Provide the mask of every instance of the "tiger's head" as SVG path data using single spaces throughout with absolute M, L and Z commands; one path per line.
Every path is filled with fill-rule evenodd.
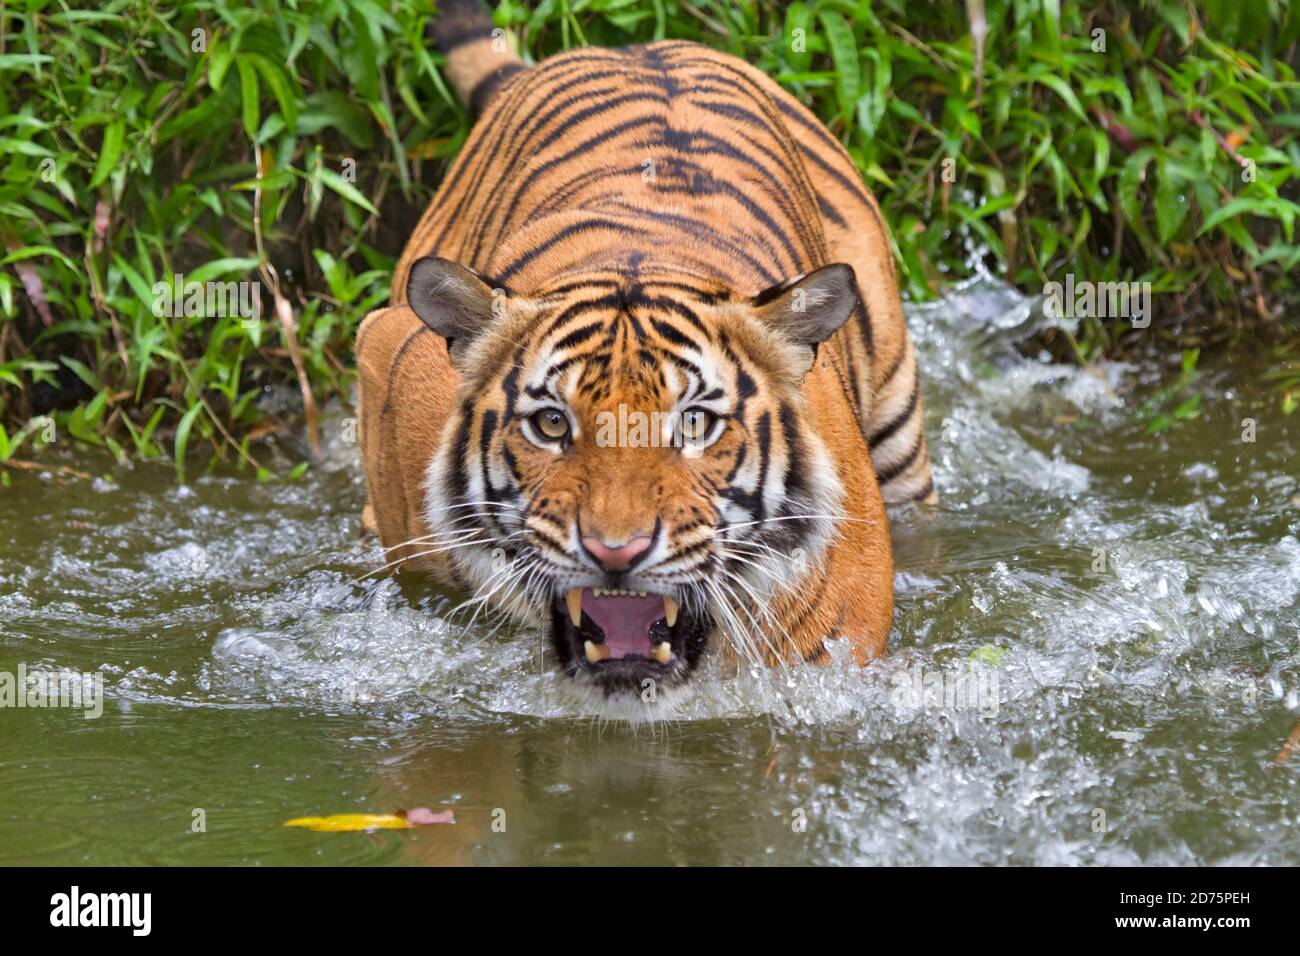
M 671 694 L 682 687 L 710 648 L 728 640 L 741 658 L 785 657 L 780 624 L 766 608 L 770 599 L 819 566 L 836 524 L 844 494 L 802 386 L 821 344 L 847 320 L 859 301 L 852 268 L 833 264 L 749 298 L 674 275 L 656 277 L 641 270 L 585 274 L 520 297 L 447 260 L 427 256 L 413 265 L 407 291 L 410 307 L 444 339 L 463 384 L 426 478 L 425 516 L 459 581 L 480 602 L 547 631 L 564 673 L 603 696 Z

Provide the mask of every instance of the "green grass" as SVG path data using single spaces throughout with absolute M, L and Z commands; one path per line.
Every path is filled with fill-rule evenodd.
M 424 39 L 432 3 L 343 0 L 70 3 L 9 0 L 0 17 L 0 462 L 35 458 L 49 439 L 101 446 L 118 459 L 172 460 L 183 477 L 187 451 L 205 444 L 267 476 L 254 436 L 292 421 L 262 400 L 268 389 L 293 388 L 318 404 L 349 394 L 352 334 L 366 310 L 386 300 L 394 258 L 469 127 Z M 1085 320 L 1068 339 L 1069 351 L 1087 359 L 1154 331 L 1174 351 L 1187 345 L 1174 319 L 1196 318 L 1196 345 L 1262 336 L 1279 340 L 1270 377 L 1289 411 L 1300 397 L 1300 363 L 1293 341 L 1300 249 L 1294 231 L 1300 188 L 1300 89 L 1295 78 L 1300 9 L 1274 0 L 1069 4 L 1036 0 L 957 2 L 682 3 L 671 0 L 551 0 L 538 4 L 498 3 L 495 20 L 520 37 L 529 58 L 581 44 L 617 45 L 663 37 L 693 38 L 747 58 L 811 104 L 848 148 L 885 207 L 909 296 L 929 298 L 972 270 L 974 257 L 1030 293 L 1068 272 L 1095 281 L 1150 281 L 1157 301 L 1154 329 L 1142 334 L 1114 321 Z M 193 281 L 261 282 L 266 307 L 260 318 L 155 315 L 153 285 L 178 273 Z

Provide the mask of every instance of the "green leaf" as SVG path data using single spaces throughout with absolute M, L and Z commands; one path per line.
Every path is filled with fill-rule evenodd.
M 105 129 L 101 150 L 89 186 L 93 188 L 101 184 L 112 172 L 121 153 L 125 131 L 125 124 L 123 120 L 116 120 L 108 125 Z
M 1139 74 L 1139 80 L 1145 97 L 1150 107 L 1152 116 L 1161 135 L 1164 135 L 1167 122 L 1167 115 L 1165 106 L 1164 93 L 1154 73 L 1149 69 L 1143 68 Z
M 215 278 L 235 274 L 252 274 L 257 269 L 259 262 L 256 257 L 232 257 L 213 260 L 198 267 L 184 277 L 186 283 L 203 283 Z
M 83 382 L 92 389 L 97 391 L 101 384 L 94 372 L 82 362 L 67 355 L 60 357 L 60 361 L 75 374 Z
M 185 413 L 178 424 L 174 439 L 174 459 L 178 483 L 184 484 L 185 479 L 185 456 L 190 434 L 194 421 L 203 408 L 201 402 L 195 402 Z
M 319 171 L 320 179 L 326 186 L 346 199 L 377 216 L 379 210 L 360 192 L 352 185 L 343 179 L 337 172 L 322 166 Z
M 349 9 L 348 15 L 354 47 L 349 58 L 349 74 L 356 89 L 365 99 L 373 101 L 380 97 L 379 61 L 365 10 L 357 4 Z
M 1036 83 L 1046 86 L 1054 92 L 1066 103 L 1067 107 L 1081 119 L 1086 120 L 1086 114 L 1077 96 L 1067 83 L 1058 76 L 1047 73 L 1037 73 L 1033 78 Z
M 296 131 L 298 94 L 297 84 L 293 81 L 284 67 L 260 53 L 242 53 L 240 57 L 247 57 L 259 73 L 276 100 L 286 125 L 291 132 Z
M 235 45 L 233 40 L 229 42 L 214 38 L 213 44 L 210 48 L 207 77 L 209 86 L 215 91 L 220 92 L 226 74 L 233 59 Z
M 1227 220 L 1236 218 L 1244 214 L 1259 211 L 1268 205 L 1256 197 L 1240 197 L 1223 205 L 1206 218 L 1196 236 L 1200 236 Z
M 1162 163 L 1158 167 L 1158 178 L 1155 196 L 1156 207 L 1157 235 L 1162 243 L 1167 242 L 1179 233 L 1188 215 L 1190 202 L 1184 193 L 1185 181 L 1173 172 L 1168 164 Z
M 786 8 L 785 29 L 782 39 L 788 51 L 788 61 L 797 70 L 806 70 L 809 64 L 811 55 L 807 45 L 812 26 L 812 15 L 807 2 L 793 2 Z M 802 49 L 796 50 L 796 41 Z
M 836 70 L 836 89 L 842 117 L 847 121 L 851 119 L 861 90 L 861 75 L 856 42 L 851 28 L 839 13 L 824 11 L 818 16 L 827 36 L 832 61 Z
M 256 70 L 246 58 L 240 58 L 236 62 L 240 82 L 243 126 L 250 141 L 256 142 L 256 136 L 260 121 L 259 89 Z
M 1142 204 L 1138 194 L 1139 188 L 1145 177 L 1146 167 L 1153 157 L 1153 150 L 1149 148 L 1142 148 L 1133 153 L 1126 161 L 1120 172 L 1118 191 L 1121 209 L 1130 224 L 1139 224 L 1142 219 Z
M 27 72 L 33 67 L 45 63 L 53 62 L 54 57 L 43 54 L 2 54 L 0 58 L 0 72 L 11 71 Z
M 303 136 L 313 135 L 327 126 L 334 126 L 356 147 L 366 149 L 374 144 L 374 128 L 367 111 L 345 94 L 335 91 L 313 93 L 307 98 L 304 109 L 299 116 L 297 132 Z

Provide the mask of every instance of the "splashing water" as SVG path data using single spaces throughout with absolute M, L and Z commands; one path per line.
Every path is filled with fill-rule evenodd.
M 1300 437 L 1260 385 L 1250 356 L 1229 356 L 1204 374 L 1205 412 L 1199 420 L 1151 437 L 1132 411 L 1163 375 L 1148 366 L 1115 363 L 1079 370 L 1019 350 L 1042 320 L 1035 304 L 982 275 L 942 302 L 908 310 L 921 359 L 940 507 L 895 512 L 897 612 L 890 657 L 861 670 L 835 645 L 830 666 L 732 673 L 714 659 L 668 718 L 637 726 L 596 720 L 544 657 L 541 636 L 462 624 L 438 590 L 416 576 L 364 578 L 382 562 L 378 546 L 355 540 L 364 489 L 354 450 L 332 434 L 326 463 L 297 484 L 265 484 L 217 470 L 178 489 L 163 466 L 139 465 L 87 486 L 20 475 L 0 499 L 0 669 L 103 671 L 107 701 L 100 720 L 57 710 L 0 711 L 0 720 L 23 731 L 1 736 L 0 863 L 36 862 L 925 863 L 1300 863 L 1294 793 L 1300 758 L 1269 766 L 1300 717 L 1300 485 L 1294 469 Z M 456 807 L 456 826 L 378 835 L 285 833 L 273 825 L 303 813 L 384 812 L 411 805 Z M 1257 421 L 1257 441 L 1243 442 L 1243 419 Z

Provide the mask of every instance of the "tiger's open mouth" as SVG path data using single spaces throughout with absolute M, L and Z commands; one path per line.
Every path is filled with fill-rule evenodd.
M 711 621 L 680 606 L 672 597 L 651 592 L 595 588 L 574 588 L 553 606 L 552 639 L 566 672 L 575 677 L 583 674 L 603 689 L 607 695 L 622 691 L 643 693 L 646 678 L 659 683 L 679 683 L 690 674 L 707 644 Z

